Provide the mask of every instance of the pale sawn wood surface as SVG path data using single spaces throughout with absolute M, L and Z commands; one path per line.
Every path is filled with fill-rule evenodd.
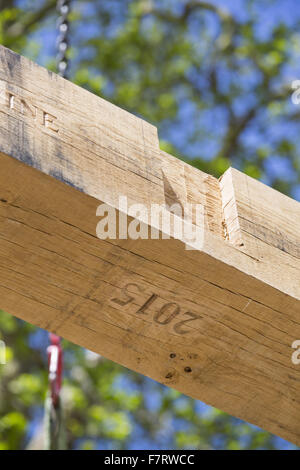
M 149 124 L 6 49 L 0 47 L 0 308 L 35 325 L 57 333 L 116 362 L 300 445 L 300 366 L 292 363 L 292 342 L 300 337 L 300 204 L 234 169 L 229 169 L 220 180 L 195 169 L 160 150 L 156 128 Z M 101 201 L 117 208 L 119 195 L 126 195 L 130 203 L 195 203 L 202 204 L 204 241 L 201 251 L 186 250 L 183 240 L 99 240 L 96 235 L 96 210 Z

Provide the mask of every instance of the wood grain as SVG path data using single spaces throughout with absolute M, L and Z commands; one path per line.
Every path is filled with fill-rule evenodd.
M 292 342 L 300 338 L 300 260 L 299 256 L 300 204 L 235 170 L 228 170 L 219 181 L 161 151 L 156 130 L 153 126 L 89 93 L 2 47 L 0 51 L 0 308 L 33 324 L 58 334 L 125 366 L 300 445 L 300 367 L 292 363 Z M 126 195 L 129 202 L 146 204 L 197 203 L 203 207 L 204 217 L 200 224 L 204 234 L 202 250 L 186 250 L 185 241 L 173 239 L 145 240 L 115 239 L 99 240 L 96 235 L 97 208 L 101 202 L 117 208 L 119 195 Z

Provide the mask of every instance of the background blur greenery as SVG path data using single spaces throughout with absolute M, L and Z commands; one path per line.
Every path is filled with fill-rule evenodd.
M 161 148 L 218 177 L 230 164 L 300 200 L 299 118 L 300 107 L 291 103 L 291 81 L 300 78 L 300 14 L 298 0 L 228 0 L 207 2 L 194 0 L 73 0 L 70 57 L 72 61 L 70 79 L 76 83 L 155 124 L 159 129 Z M 69 448 L 137 449 L 206 448 L 223 449 L 294 448 L 282 440 L 132 372 L 64 341 L 66 353 L 64 400 Z M 46 356 L 47 334 L 0 311 L 0 335 L 7 343 L 8 364 L 0 367 L 0 449 L 41 448 L 43 403 L 47 387 Z M 0 0 L 0 43 L 55 71 L 55 1 Z

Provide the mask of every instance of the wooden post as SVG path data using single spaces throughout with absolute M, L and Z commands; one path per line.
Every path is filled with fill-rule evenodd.
M 0 308 L 35 325 L 53 332 L 125 366 L 300 445 L 300 366 L 292 362 L 292 343 L 300 338 L 300 203 L 231 168 L 218 180 L 161 151 L 155 127 L 2 47 L 0 48 Z M 204 209 L 198 221 L 192 212 L 188 218 L 203 236 L 200 249 L 192 249 L 185 239 L 99 239 L 95 232 L 100 219 L 95 213 L 102 202 L 117 210 L 117 216 L 127 217 L 131 211 L 118 206 L 120 196 L 126 196 L 128 205 L 140 203 L 150 210 L 152 204 L 197 204 Z

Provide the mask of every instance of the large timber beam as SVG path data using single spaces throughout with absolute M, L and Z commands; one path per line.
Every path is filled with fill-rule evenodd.
M 0 308 L 35 325 L 56 333 L 125 366 L 300 445 L 300 365 L 293 364 L 291 344 L 300 337 L 300 204 L 233 169 L 229 170 L 218 180 L 160 151 L 156 128 L 10 51 L 1 46 L 0 56 Z M 144 240 L 116 239 L 101 240 L 96 236 L 97 208 L 101 201 L 117 208 L 119 195 L 127 196 L 129 204 L 198 203 L 204 208 L 204 216 L 199 223 L 204 236 L 201 250 L 187 250 L 183 239 Z

